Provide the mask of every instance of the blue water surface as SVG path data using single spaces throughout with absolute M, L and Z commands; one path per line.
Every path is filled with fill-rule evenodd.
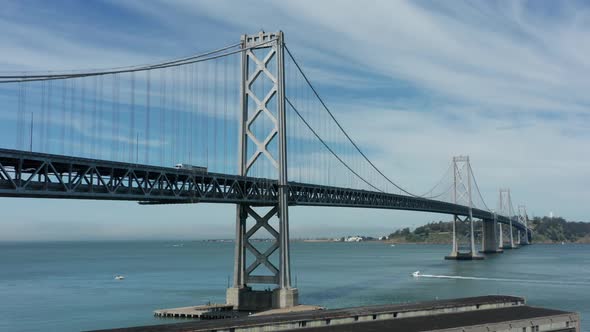
M 170 322 L 151 316 L 154 309 L 185 306 L 224 301 L 228 279 L 232 273 L 233 243 L 157 241 L 103 242 L 0 243 L 0 331 L 76 331 L 162 323 Z M 389 303 L 397 303 L 492 294 L 506 294 L 524 296 L 530 305 L 577 311 L 582 314 L 582 331 L 590 332 L 590 324 L 585 324 L 585 318 L 590 317 L 590 245 L 534 245 L 492 256 L 483 261 L 444 261 L 443 256 L 449 252 L 449 246 L 431 245 L 391 245 L 382 243 L 315 243 L 295 242 L 291 245 L 293 280 L 300 291 L 300 302 L 321 305 L 330 308 Z M 417 270 L 427 274 L 472 277 L 476 279 L 411 278 L 410 274 Z M 114 276 L 120 274 L 126 277 L 123 281 L 114 281 Z

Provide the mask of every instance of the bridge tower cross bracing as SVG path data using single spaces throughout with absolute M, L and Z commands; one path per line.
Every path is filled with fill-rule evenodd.
M 468 156 L 455 156 L 452 161 L 453 173 L 453 204 L 463 204 L 468 206 L 468 214 L 462 219 L 457 213 L 453 217 L 453 240 L 451 254 L 444 259 L 457 260 L 462 260 L 483 259 L 482 256 L 477 255 L 475 244 L 473 213 L 472 188 L 472 178 L 470 162 Z M 470 229 L 469 242 L 469 252 L 461 252 L 459 246 L 459 239 L 457 233 L 457 222 L 469 222 Z
M 282 32 L 268 33 L 262 31 L 254 35 L 243 35 L 241 39 L 242 54 L 241 69 L 241 122 L 239 126 L 239 172 L 241 176 L 251 175 L 251 169 L 265 160 L 277 171 L 278 181 L 278 203 L 263 214 L 256 212 L 257 207 L 242 203 L 237 205 L 236 214 L 236 231 L 233 287 L 228 289 L 226 299 L 228 304 L 232 304 L 237 310 L 262 310 L 272 308 L 283 308 L 298 305 L 298 292 L 296 288 L 291 287 L 289 242 L 287 157 L 285 101 L 284 52 L 284 36 Z M 262 252 L 257 249 L 252 239 L 256 232 L 264 228 L 273 238 L 271 246 Z M 253 128 L 255 122 L 260 121 L 262 117 L 267 117 L 273 125 L 264 134 L 264 140 L 257 137 Z M 269 88 L 263 82 L 264 95 L 252 87 L 260 79 L 272 82 Z M 251 284 L 277 285 L 274 290 L 252 290 Z M 259 266 L 265 266 L 271 275 L 256 275 L 256 271 Z M 275 250 L 279 251 L 279 267 L 270 260 Z M 268 222 L 273 218 L 278 218 L 279 229 L 278 231 Z M 277 152 L 270 148 L 273 139 L 278 139 Z M 247 222 L 249 217 L 254 219 L 255 225 L 248 229 Z M 248 265 L 247 252 L 254 256 L 255 261 Z M 276 103 L 270 101 L 274 99 Z

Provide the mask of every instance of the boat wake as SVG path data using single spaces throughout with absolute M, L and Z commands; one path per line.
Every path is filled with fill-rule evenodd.
M 492 278 L 474 277 L 459 276 L 441 275 L 433 275 L 429 274 L 413 273 L 412 275 L 417 278 L 430 278 L 447 279 L 451 279 L 472 280 L 484 280 L 491 281 L 489 280 L 496 281 L 523 281 L 525 280 L 507 279 Z
M 447 279 L 472 280 L 488 281 L 507 282 L 521 283 L 538 284 L 552 284 L 585 285 L 590 285 L 590 283 L 586 282 L 568 281 L 546 280 L 519 279 L 497 278 L 475 277 L 464 276 L 442 275 L 422 274 L 419 270 L 410 274 L 415 278 L 424 278 Z

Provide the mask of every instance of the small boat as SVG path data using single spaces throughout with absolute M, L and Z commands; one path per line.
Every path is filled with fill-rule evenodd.
M 395 247 L 395 244 L 392 244 L 389 246 L 394 247 Z
M 412 273 L 412 276 L 416 278 L 421 276 L 420 271 L 416 271 Z
M 125 277 L 121 275 L 118 275 L 113 278 L 116 280 L 124 280 L 125 278 Z

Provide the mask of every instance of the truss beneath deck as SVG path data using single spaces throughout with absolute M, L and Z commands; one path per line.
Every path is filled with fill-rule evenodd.
M 0 149 L 0 197 L 23 197 L 110 200 L 127 200 L 158 204 L 173 203 L 241 203 L 256 206 L 275 206 L 278 200 L 278 184 L 276 180 L 214 173 L 201 173 L 180 169 L 47 154 L 15 150 Z M 289 182 L 288 189 L 289 205 L 375 208 L 420 211 L 467 216 L 469 212 L 466 206 L 416 197 L 354 189 Z M 473 208 L 473 218 L 493 220 L 493 213 Z M 509 217 L 497 216 L 498 223 L 510 224 Z M 525 230 L 525 226 L 513 219 L 513 225 L 516 229 Z

